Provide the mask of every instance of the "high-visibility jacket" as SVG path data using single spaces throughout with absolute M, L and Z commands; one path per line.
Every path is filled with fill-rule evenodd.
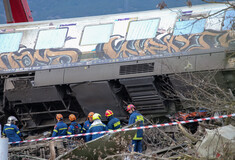
M 3 133 L 2 133 L 5 137 L 6 135 L 9 140 L 9 142 L 21 141 L 21 134 L 18 127 L 16 125 L 12 124 L 6 124 L 3 129 Z
M 73 121 L 69 127 L 68 128 L 67 134 L 70 135 L 75 134 L 75 130 L 79 130 L 79 134 L 80 133 L 82 132 L 82 128 L 81 125 L 74 121 Z M 78 129 L 75 128 L 76 126 L 77 128 Z M 78 134 L 77 132 L 76 134 Z
M 98 119 L 94 121 L 91 125 L 88 131 L 86 132 L 89 133 L 103 131 L 108 131 L 108 127 L 99 120 Z M 93 140 L 104 135 L 105 134 L 96 134 L 92 135 L 87 135 L 87 141 Z
M 60 136 L 67 135 L 67 125 L 62 121 L 58 122 L 54 127 L 54 128 L 53 132 L 52 137 Z
M 108 118 L 108 122 L 107 126 L 109 130 L 114 130 L 122 128 L 121 127 L 121 123 L 119 119 L 114 117 L 115 116 L 109 116 Z
M 139 112 L 136 111 L 132 112 L 129 119 L 129 123 L 128 123 L 129 125 L 134 123 L 138 121 L 142 121 L 140 122 L 140 126 L 143 126 L 144 120 L 143 116 L 139 113 Z M 143 138 L 143 129 L 139 129 L 133 139 L 134 140 L 142 140 Z

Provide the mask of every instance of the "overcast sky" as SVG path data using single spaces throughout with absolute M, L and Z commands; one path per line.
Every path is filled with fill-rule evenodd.
M 159 3 L 163 1 L 163 0 L 28 0 L 29 5 L 35 22 L 36 21 L 54 19 L 69 18 L 89 16 L 98 15 L 110 14 L 128 12 L 148 10 L 152 10 L 157 9 L 156 6 Z M 173 7 L 186 6 L 186 0 L 164 0 L 167 5 L 169 7 Z M 0 24 L 6 23 L 5 13 L 4 11 L 3 0 L 0 0 Z M 205 3 L 201 0 L 191 0 L 193 5 Z

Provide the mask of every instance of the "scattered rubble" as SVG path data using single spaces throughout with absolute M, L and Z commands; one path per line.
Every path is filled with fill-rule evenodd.
M 157 128 L 145 129 L 144 132 L 144 138 L 143 153 L 130 152 L 128 146 L 135 132 L 132 131 L 127 134 L 127 132 L 108 134 L 96 140 L 86 143 L 82 140 L 68 139 L 63 139 L 44 142 L 37 142 L 29 143 L 14 147 L 9 148 L 9 160 L 29 160 L 27 159 L 43 160 L 47 159 L 54 160 L 70 160 L 79 158 L 80 159 L 106 159 L 104 160 L 113 159 L 167 159 L 212 159 L 216 158 L 225 159 L 235 159 L 235 127 L 232 125 L 235 121 L 233 117 L 217 121 L 218 120 L 204 121 L 198 123 L 197 131 L 193 134 L 190 131 L 185 125 L 169 126 Z M 229 121 L 231 125 L 225 125 L 221 127 L 220 125 Z M 147 124 L 145 125 L 150 125 L 148 120 Z

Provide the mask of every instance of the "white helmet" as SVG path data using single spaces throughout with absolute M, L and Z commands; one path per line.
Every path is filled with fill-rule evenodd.
M 13 124 L 11 123 L 18 121 L 16 117 L 15 116 L 11 116 L 9 117 L 8 118 L 7 123 L 9 124 Z

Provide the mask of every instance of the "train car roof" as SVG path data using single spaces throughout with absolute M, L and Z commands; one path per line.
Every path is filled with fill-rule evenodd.
M 54 24 L 69 23 L 76 21 L 99 20 L 98 19 L 102 20 L 103 19 L 113 19 L 122 17 L 126 17 L 128 16 L 141 14 L 146 13 L 146 14 L 154 12 L 159 12 L 162 14 L 169 14 L 169 12 L 174 12 L 177 14 L 178 12 L 178 14 L 183 11 L 192 11 L 201 12 L 211 10 L 211 9 L 216 10 L 222 10 L 222 8 L 226 8 L 229 6 L 225 4 L 214 3 L 212 4 L 208 4 L 194 5 L 191 7 L 185 7 L 170 8 L 172 9 L 167 8 L 160 10 L 159 9 L 153 10 L 144 11 L 132 12 L 124 13 L 112 14 L 100 15 L 96 16 L 92 16 L 73 18 L 68 18 L 51 20 L 47 20 L 39 21 L 29 22 L 10 24 L 0 24 L 0 28 L 3 28 L 11 26 L 11 27 L 18 26 L 17 28 L 21 26 L 38 25 L 42 25 L 50 23 Z M 235 1 L 232 1 L 232 3 L 235 3 Z M 213 9 L 212 7 L 213 5 Z

